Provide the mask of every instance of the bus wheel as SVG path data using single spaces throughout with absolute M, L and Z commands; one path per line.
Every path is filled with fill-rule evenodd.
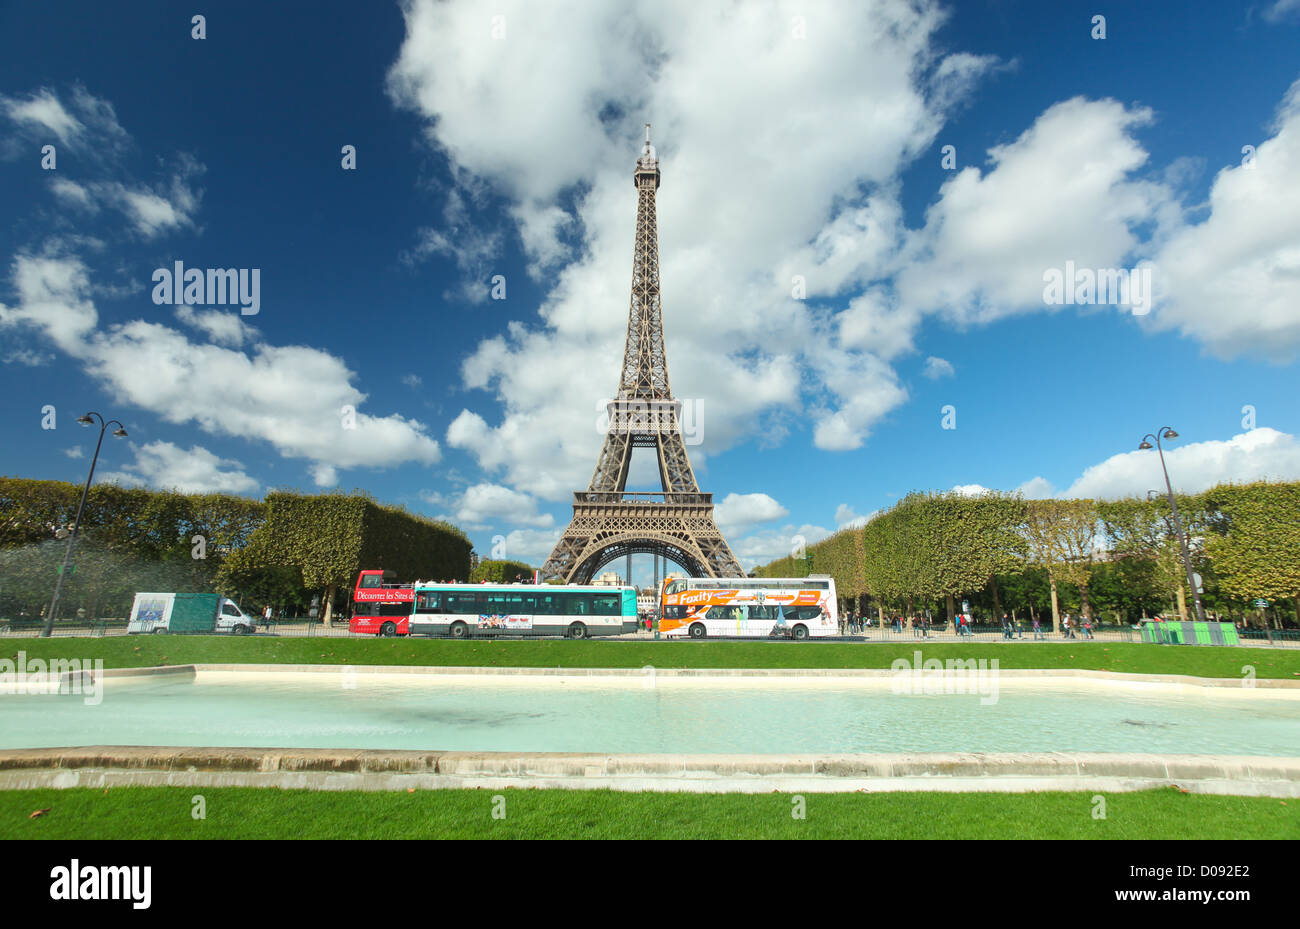
M 450 635 L 454 638 L 467 638 L 469 634 L 468 626 L 463 621 L 456 621 L 450 628 Z
M 169 630 L 165 627 L 157 627 L 152 630 L 152 634 L 166 634 Z
M 579 622 L 575 622 L 568 627 L 566 637 L 572 639 L 583 639 L 588 637 L 587 629 L 583 623 Z
M 698 622 L 691 625 L 688 630 L 691 638 L 700 639 L 705 638 L 707 634 L 707 631 L 703 624 Z
M 386 622 L 381 626 L 380 635 L 384 637 L 393 637 L 397 635 L 395 624 L 391 622 Z
M 246 626 L 241 625 L 237 625 L 232 628 L 232 634 L 237 635 L 242 635 L 246 634 L 248 630 Z
M 796 640 L 806 640 L 809 636 L 809 632 L 806 626 L 800 624 L 794 626 L 791 633 L 792 638 Z

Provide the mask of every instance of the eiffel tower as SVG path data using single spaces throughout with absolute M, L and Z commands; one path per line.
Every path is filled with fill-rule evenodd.
M 540 571 L 543 578 L 560 578 L 569 583 L 587 583 L 601 565 L 633 553 L 652 553 L 678 563 L 693 576 L 729 577 L 745 574 L 714 521 L 712 495 L 700 491 L 688 457 L 682 431 L 682 403 L 672 398 L 664 349 L 655 197 L 661 180 L 656 153 L 650 141 L 650 127 L 647 123 L 645 145 L 634 172 L 638 201 L 628 332 L 617 398 L 607 403 L 608 428 L 588 490 L 574 493 L 573 518 Z M 634 447 L 656 449 L 662 492 L 626 492 L 626 485 Z

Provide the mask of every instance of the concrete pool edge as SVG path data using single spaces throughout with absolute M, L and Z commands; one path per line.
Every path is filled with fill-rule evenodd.
M 967 791 L 1024 792 L 1051 790 L 1121 792 L 1171 786 L 1192 793 L 1300 798 L 1300 757 L 1110 753 L 923 753 L 730 755 L 718 754 L 634 754 L 93 746 L 84 748 L 0 749 L 0 789 L 105 788 L 126 786 L 261 787 L 375 791 L 411 789 L 502 788 L 515 787 L 680 792 L 824 792 Z
M 317 674 L 348 672 L 355 674 L 392 675 L 561 677 L 614 677 L 644 679 L 652 673 L 655 677 L 688 679 L 725 678 L 806 679 L 809 683 L 831 679 L 887 679 L 901 673 L 891 669 L 796 669 L 784 668 L 762 669 L 664 668 L 649 666 L 638 668 L 618 668 L 348 665 L 197 663 L 143 668 L 114 668 L 103 671 L 104 678 L 181 674 L 190 675 L 215 672 Z M 997 667 L 996 674 L 1009 679 L 1050 677 L 1121 683 L 1163 684 L 1251 690 L 1300 690 L 1300 679 L 1262 678 L 1208 678 L 1177 674 L 1160 674 L 1082 669 L 1014 669 Z M 954 670 L 945 668 L 942 672 L 924 670 L 922 674 L 948 673 Z

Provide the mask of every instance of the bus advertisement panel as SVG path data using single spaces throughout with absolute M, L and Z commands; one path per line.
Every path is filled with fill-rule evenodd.
M 661 601 L 660 631 L 667 637 L 705 638 L 712 636 L 766 637 L 774 636 L 804 639 L 838 634 L 838 604 L 833 578 L 677 578 L 666 580 Z

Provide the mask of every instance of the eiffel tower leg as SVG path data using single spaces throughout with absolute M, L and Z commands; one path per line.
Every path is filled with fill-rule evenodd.
M 631 436 L 627 433 L 611 430 L 606 436 L 590 485 L 590 491 L 619 492 L 625 489 L 630 465 L 632 446 Z
M 658 441 L 658 453 L 660 473 L 663 487 L 666 493 L 698 493 L 698 487 L 680 431 L 660 434 Z
M 578 563 L 579 557 L 586 548 L 589 540 L 589 534 L 576 529 L 572 522 L 562 536 L 539 572 L 543 579 L 559 578 L 566 583 L 571 583 L 573 572 Z

